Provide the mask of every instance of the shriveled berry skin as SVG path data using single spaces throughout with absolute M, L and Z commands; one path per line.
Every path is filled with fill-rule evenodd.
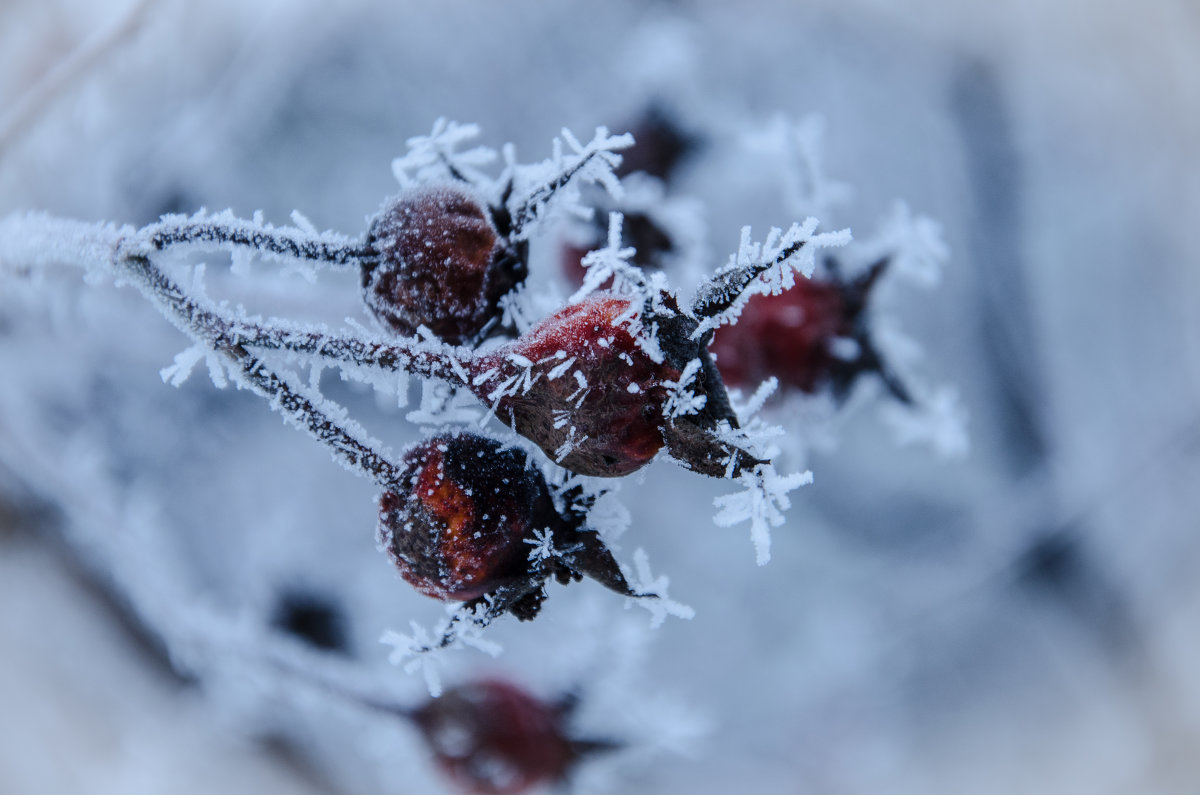
M 494 369 L 501 377 L 519 371 L 511 357 L 515 354 L 538 365 L 538 376 L 529 388 L 499 398 L 496 413 L 505 422 L 511 421 L 520 433 L 536 443 L 551 458 L 570 471 L 588 476 L 619 477 L 639 469 L 651 460 L 664 445 L 662 408 L 667 396 L 664 382 L 680 378 L 680 371 L 668 361 L 656 362 L 638 345 L 625 320 L 631 313 L 630 299 L 600 291 L 548 317 L 517 340 L 481 358 L 478 369 L 483 372 Z M 475 387 L 480 398 L 490 403 L 489 394 L 498 379 L 492 379 Z
M 540 471 L 526 467 L 527 455 L 484 436 L 448 434 L 431 439 L 410 449 L 404 458 L 403 491 L 385 491 L 380 499 L 379 540 L 404 579 L 422 593 L 439 600 L 468 601 L 529 577 L 528 546 L 523 543 L 535 529 L 544 529 L 556 522 L 553 503 Z
M 439 765 L 463 791 L 484 795 L 516 795 L 538 785 L 563 780 L 578 755 L 565 730 L 563 712 L 559 707 L 542 702 L 518 687 L 500 680 L 484 680 L 450 689 L 415 712 L 414 719 L 432 750 Z
M 444 341 L 459 345 L 476 337 L 500 314 L 498 298 L 514 286 L 519 276 L 493 224 L 489 213 L 469 192 L 455 186 L 425 187 L 391 200 L 374 220 L 368 234 L 368 245 L 377 257 L 363 264 L 362 285 L 366 305 L 381 322 L 400 334 L 411 335 L 423 324 Z
M 778 378 L 780 383 L 808 393 L 816 392 L 839 362 L 833 353 L 833 341 L 839 337 L 852 338 L 856 335 L 853 321 L 846 303 L 842 286 L 835 283 L 799 279 L 792 289 L 779 295 L 759 295 L 750 299 L 736 325 L 722 327 L 715 334 L 710 350 L 715 353 L 721 376 L 729 385 L 752 386 L 771 376 Z

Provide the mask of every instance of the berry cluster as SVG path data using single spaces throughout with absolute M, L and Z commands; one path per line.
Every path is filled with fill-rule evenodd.
M 867 309 L 873 287 L 890 264 L 886 257 L 857 277 L 843 277 L 835 259 L 824 257 L 822 274 L 813 279 L 816 250 L 845 244 L 848 233 L 816 233 L 812 219 L 753 242 L 746 228 L 738 252 L 685 299 L 670 284 L 672 258 L 685 249 L 673 228 L 654 213 L 622 207 L 620 155 L 633 139 L 600 130 L 586 146 L 566 133 L 550 161 L 522 167 L 513 158 L 495 179 L 480 173 L 481 151 L 455 151 L 475 130 L 440 122 L 431 136 L 410 141 L 411 152 L 394 166 L 404 190 L 384 203 L 360 240 L 317 231 L 301 219 L 289 228 L 222 215 L 167 216 L 142 230 L 120 229 L 112 242 L 110 272 L 136 286 L 196 343 L 176 361 L 176 383 L 202 357 L 215 375 L 252 390 L 379 488 L 377 540 L 403 579 L 425 596 L 459 605 L 438 636 L 413 643 L 408 652 L 421 655 L 450 645 L 506 614 L 532 620 L 547 597 L 546 585 L 592 579 L 618 594 L 681 615 L 658 586 L 628 575 L 588 516 L 602 491 L 590 478 L 623 478 L 662 456 L 705 476 L 738 481 L 748 492 L 721 498 L 720 522 L 750 521 L 761 563 L 767 559 L 767 527 L 781 522 L 787 492 L 806 479 L 776 474 L 766 447 L 735 409 L 725 382 L 742 387 L 772 377 L 794 390 L 845 396 L 860 373 L 876 372 L 900 402 L 912 399 L 873 345 Z M 568 710 L 539 702 L 506 683 L 487 681 L 455 688 L 410 715 L 451 777 L 473 792 L 512 793 L 557 780 L 592 744 L 570 739 L 562 725 Z M 217 250 L 356 273 L 366 310 L 383 330 L 379 334 L 255 318 L 179 285 L 159 263 L 163 253 L 179 250 Z M 450 399 L 473 398 L 502 430 L 443 427 L 395 457 L 318 388 L 285 369 L 297 361 L 357 372 L 413 374 L 448 388 Z M 528 294 L 531 237 L 562 209 L 585 209 L 579 188 L 591 182 L 608 190 L 588 205 L 609 211 L 606 240 L 601 222 L 591 227 L 590 251 L 563 255 L 580 289 L 570 300 L 542 313 Z M 630 160 L 646 178 L 666 181 L 695 144 L 658 115 L 644 122 L 647 143 Z

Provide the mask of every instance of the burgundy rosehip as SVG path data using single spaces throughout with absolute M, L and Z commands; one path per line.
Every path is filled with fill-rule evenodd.
M 647 464 L 664 445 L 662 408 L 667 396 L 664 382 L 679 379 L 681 372 L 668 359 L 656 363 L 630 332 L 630 320 L 636 321 L 640 312 L 626 297 L 596 292 L 548 317 L 517 340 L 482 357 L 476 366 L 479 372 L 493 371 L 498 375 L 475 386 L 476 394 L 486 402 L 499 381 L 522 367 L 513 360 L 514 354 L 526 362 L 541 363 L 539 374 L 527 390 L 519 386 L 496 400 L 497 415 L 539 446 L 551 458 L 570 471 L 591 476 L 616 477 L 628 474 Z
M 414 446 L 404 457 L 403 490 L 385 490 L 380 500 L 379 539 L 404 579 L 422 593 L 440 600 L 467 601 L 526 580 L 530 577 L 527 543 L 534 530 L 553 526 L 559 521 L 541 471 L 527 465 L 527 455 L 518 449 L 506 448 L 494 440 L 470 434 L 446 434 Z
M 523 274 L 523 267 L 499 235 L 485 206 L 462 187 L 451 185 L 419 188 L 389 201 L 373 222 L 368 233 L 368 246 L 374 255 L 363 262 L 362 285 L 366 306 L 381 322 L 398 333 L 411 336 L 422 325 L 447 342 L 459 345 L 476 339 L 501 316 L 499 298 L 514 287 Z
M 751 387 L 773 375 L 782 386 L 812 394 L 828 387 L 838 399 L 846 396 L 859 375 L 865 372 L 876 372 L 895 396 L 906 403 L 910 399 L 904 387 L 882 362 L 872 343 L 865 312 L 872 287 L 888 265 L 885 258 L 859 277 L 846 283 L 838 278 L 836 263 L 828 263 L 833 275 L 797 280 L 793 288 L 779 295 L 756 295 L 749 300 L 736 325 L 720 327 L 711 344 L 722 378 L 731 385 Z
M 834 361 L 832 342 L 835 338 L 851 336 L 852 329 L 846 318 L 840 289 L 835 284 L 799 279 L 793 289 L 778 295 L 758 295 L 750 299 L 736 324 L 719 328 L 711 345 L 723 378 L 731 385 L 752 386 L 771 376 L 777 377 L 781 383 L 812 394 L 828 374 Z
M 430 747 L 438 764 L 459 788 L 481 795 L 516 795 L 538 785 L 563 782 L 581 752 L 567 733 L 564 707 L 543 702 L 516 686 L 500 680 L 484 680 L 451 689 L 414 712 L 413 719 Z

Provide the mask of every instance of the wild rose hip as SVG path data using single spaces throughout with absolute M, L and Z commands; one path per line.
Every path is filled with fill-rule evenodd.
M 563 783 L 574 765 L 587 752 L 613 747 L 611 743 L 582 741 L 571 738 L 567 730 L 570 702 L 561 704 L 545 703 L 513 684 L 498 679 L 488 679 L 453 688 L 414 711 L 412 717 L 433 753 L 438 764 L 459 788 L 480 795 L 516 795 L 539 785 Z
M 498 416 L 536 444 L 555 462 L 574 473 L 600 477 L 625 476 L 650 462 L 665 445 L 678 461 L 697 471 L 719 477 L 727 474 L 729 456 L 734 456 L 734 473 L 758 461 L 715 440 L 709 432 L 721 420 L 737 426 L 724 387 L 702 343 L 690 338 L 697 322 L 679 312 L 670 296 L 659 296 L 659 305 L 599 291 L 561 309 L 514 341 L 475 360 L 472 368 L 480 374 L 472 383 L 477 397 L 493 405 Z M 694 360 L 702 365 L 692 388 L 704 397 L 703 406 L 696 414 L 670 419 L 664 411 L 673 387 L 682 381 L 684 371 Z M 653 341 L 637 335 L 656 331 Z
M 522 620 L 535 616 L 545 595 L 543 585 L 551 576 L 563 584 L 587 576 L 624 595 L 635 596 L 606 546 L 595 532 L 582 526 L 588 505 L 580 502 L 574 492 L 559 496 L 564 508 L 560 512 L 540 470 L 531 463 L 523 451 L 483 436 L 465 433 L 440 435 L 410 448 L 404 457 L 404 470 L 397 489 L 385 491 L 380 498 L 378 535 L 381 544 L 403 578 L 423 594 L 439 600 L 470 602 L 486 599 L 496 616 L 509 611 Z M 540 544 L 539 533 L 550 542 L 551 551 L 541 557 L 529 553 Z
M 827 386 L 838 399 L 846 396 L 860 374 L 876 371 L 896 397 L 908 403 L 908 392 L 882 361 L 872 343 L 865 313 L 871 290 L 889 262 L 882 259 L 855 280 L 841 281 L 835 263 L 829 263 L 830 276 L 823 278 L 799 279 L 792 289 L 779 295 L 758 295 L 751 298 L 737 324 L 718 329 L 711 346 L 723 378 L 732 385 L 752 386 L 774 375 L 783 386 L 814 394 Z
M 523 542 L 533 530 L 558 523 L 553 503 L 540 472 L 526 466 L 526 455 L 517 449 L 503 449 L 498 443 L 485 437 L 464 434 L 437 437 L 410 449 L 404 457 L 406 492 L 385 491 L 380 502 L 380 531 L 386 550 L 403 577 L 418 590 L 436 599 L 465 601 L 487 594 L 527 576 L 527 546 Z
M 680 376 L 680 372 L 667 362 L 655 362 L 640 348 L 623 319 L 632 316 L 630 300 L 601 292 L 562 309 L 513 342 L 485 358 L 478 369 L 506 373 L 512 371 L 514 362 L 546 362 L 546 375 L 534 382 L 529 390 L 519 389 L 498 399 L 497 415 L 514 423 L 518 430 L 571 472 L 596 476 L 622 476 L 649 462 L 663 446 L 661 407 L 665 399 L 664 382 Z
M 367 308 L 383 323 L 401 335 L 413 335 L 421 325 L 452 345 L 476 340 L 500 315 L 498 299 L 524 277 L 524 264 L 512 252 L 493 224 L 492 213 L 463 187 L 446 185 L 418 189 L 391 200 L 374 220 L 368 233 L 367 246 L 374 255 L 362 262 L 362 287 Z

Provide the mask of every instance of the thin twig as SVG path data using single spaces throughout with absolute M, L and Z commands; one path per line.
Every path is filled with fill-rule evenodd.
M 147 242 L 154 251 L 162 251 L 172 247 L 190 244 L 219 250 L 226 249 L 245 248 L 281 257 L 322 263 L 335 268 L 356 267 L 371 259 L 373 254 L 365 245 L 343 236 L 307 233 L 300 230 L 264 228 L 261 224 L 234 218 L 225 219 L 210 217 L 201 219 L 167 220 L 140 229 L 138 238 Z
M 146 257 L 128 256 L 119 259 L 116 264 L 152 302 L 159 306 L 186 333 L 211 347 L 236 366 L 245 385 L 269 401 L 289 419 L 332 450 L 336 459 L 369 477 L 384 489 L 398 485 L 402 469 L 377 451 L 371 440 L 360 438 L 365 433 L 356 433 L 328 415 L 314 400 L 290 385 L 242 346 L 221 339 L 218 331 L 223 321 L 214 313 L 200 307 Z
M 751 265 L 742 265 L 727 267 L 714 274 L 697 292 L 692 305 L 692 314 L 698 321 L 715 317 L 733 306 L 754 279 L 798 253 L 806 244 L 808 240 L 800 240 L 787 247 L 771 260 Z

